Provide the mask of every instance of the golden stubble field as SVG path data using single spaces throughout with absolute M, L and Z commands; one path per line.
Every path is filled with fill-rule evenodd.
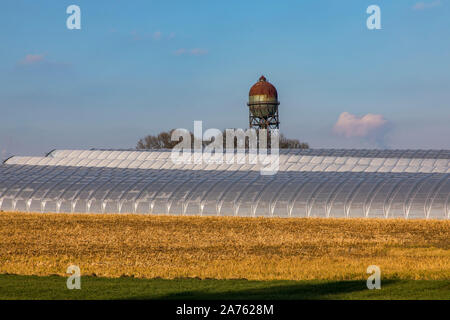
M 450 279 L 450 221 L 351 219 L 309 219 L 161 216 L 135 215 L 51 214 L 0 213 L 0 273 L 28 275 L 64 275 L 68 266 L 74 264 L 80 266 L 82 275 L 95 275 L 105 277 L 131 276 L 149 278 L 161 277 L 166 278 L 191 277 L 225 279 L 242 278 L 256 280 L 285 279 L 327 279 L 334 280 L 367 279 L 366 269 L 370 265 L 379 265 L 383 278 L 418 279 Z

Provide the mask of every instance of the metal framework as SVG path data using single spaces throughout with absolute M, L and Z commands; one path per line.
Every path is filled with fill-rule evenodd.
M 255 103 L 248 103 L 249 109 L 249 128 L 253 128 L 257 130 L 260 129 L 268 129 L 266 130 L 275 129 L 279 129 L 280 122 L 279 119 L 279 102 L 276 103 L 272 102 L 259 102 Z M 274 113 L 270 113 L 266 116 L 260 116 L 252 114 L 251 108 L 272 108 Z

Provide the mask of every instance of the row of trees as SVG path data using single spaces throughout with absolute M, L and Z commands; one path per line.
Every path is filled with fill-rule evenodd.
M 136 147 L 138 150 L 153 149 L 171 149 L 175 147 L 180 141 L 172 141 L 172 134 L 175 129 L 168 131 L 162 132 L 156 135 L 149 135 L 139 140 Z M 301 142 L 297 139 L 291 139 L 286 137 L 282 134 L 280 134 L 279 145 L 279 149 L 286 149 L 290 148 L 297 149 L 308 149 L 309 147 L 308 143 Z M 223 142 L 223 147 L 226 148 L 226 135 L 225 131 L 222 132 Z M 191 145 L 193 149 L 195 140 L 194 134 L 190 132 L 191 140 Z M 201 141 L 202 145 L 204 146 L 208 145 L 212 141 Z M 245 140 L 245 145 L 247 149 L 249 145 L 248 136 Z M 238 147 L 237 146 L 237 138 L 234 138 L 234 148 Z M 268 144 L 270 147 L 270 136 L 269 138 Z

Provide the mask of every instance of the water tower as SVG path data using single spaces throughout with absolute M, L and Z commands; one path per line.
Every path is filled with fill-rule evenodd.
M 251 88 L 249 94 L 249 100 L 248 104 L 249 110 L 249 128 L 262 129 L 279 129 L 279 116 L 278 109 L 279 103 L 276 89 L 272 84 L 268 82 L 264 76 L 261 76 L 258 81 Z

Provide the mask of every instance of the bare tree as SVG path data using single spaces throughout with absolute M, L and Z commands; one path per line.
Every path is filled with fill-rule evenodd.
M 179 142 L 177 141 L 171 141 L 171 136 L 174 129 L 173 129 L 168 132 L 162 132 L 155 136 L 151 135 L 149 135 L 139 140 L 137 144 L 137 149 L 171 149 Z
M 162 132 L 157 135 L 149 135 L 139 140 L 137 144 L 136 149 L 140 150 L 153 149 L 171 149 L 175 147 L 180 141 L 172 141 L 171 138 L 172 134 L 175 129 L 173 129 L 167 132 Z M 282 134 L 280 134 L 280 138 L 279 147 L 281 149 L 293 148 L 294 149 L 308 149 L 309 147 L 308 143 L 301 142 L 297 139 L 291 139 L 287 138 Z M 226 145 L 226 134 L 224 129 L 222 134 L 224 143 L 223 146 L 225 149 Z M 194 147 L 194 136 L 191 132 L 191 146 Z M 204 141 L 202 142 L 203 148 L 211 142 Z M 248 148 L 248 137 L 245 142 L 245 148 Z M 237 141 L 235 137 L 234 147 L 237 148 Z M 270 145 L 270 136 L 269 138 L 268 145 Z
M 173 141 L 171 140 L 172 134 L 176 129 L 173 129 L 167 132 L 166 131 L 162 132 L 157 135 L 149 135 L 139 140 L 137 144 L 136 149 L 140 150 L 153 149 L 173 149 L 176 145 L 182 141 L 182 139 Z M 193 133 L 190 133 L 191 139 L 191 147 L 194 148 L 195 139 Z M 203 142 L 203 146 L 207 143 Z
M 279 148 L 282 149 L 286 149 L 290 148 L 295 149 L 309 149 L 309 147 L 308 143 L 302 142 L 301 142 L 297 139 L 290 139 L 286 137 L 282 134 L 280 134 Z

